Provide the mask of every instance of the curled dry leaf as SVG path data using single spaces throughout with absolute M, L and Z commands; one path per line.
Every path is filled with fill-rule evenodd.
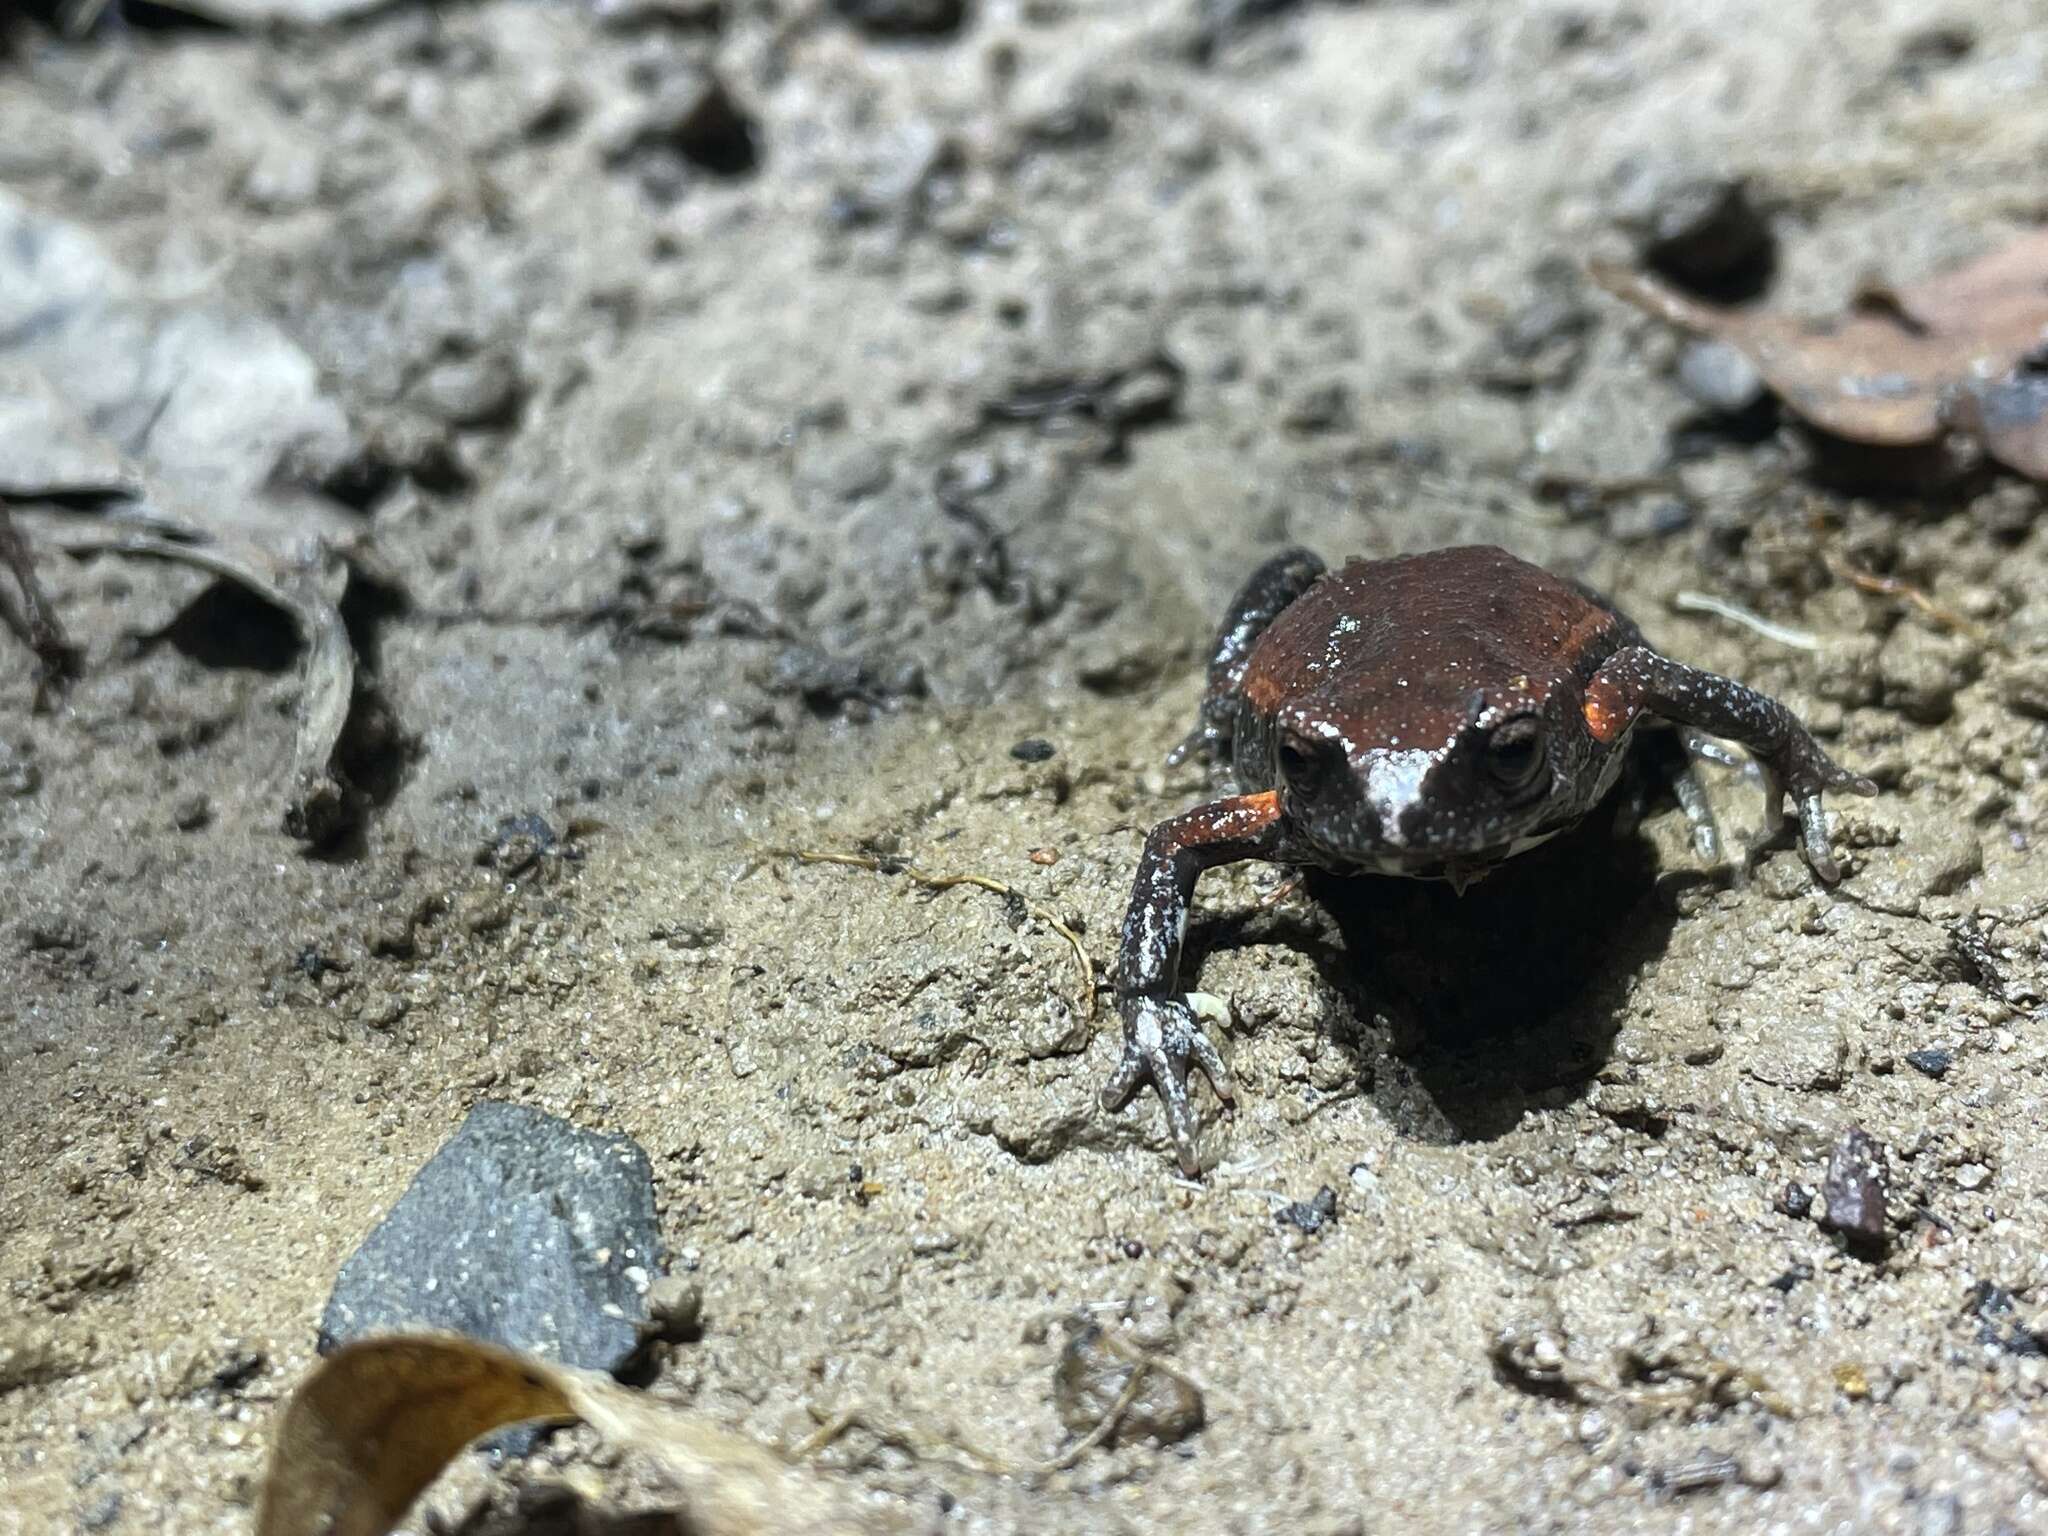
M 572 1370 L 456 1335 L 420 1334 L 368 1338 L 342 1348 L 321 1363 L 292 1396 L 278 1425 L 256 1525 L 256 1536 L 383 1536 L 465 1444 L 495 1429 L 520 1422 L 583 1420 L 616 1447 L 644 1453 L 658 1462 L 686 1498 L 692 1529 L 718 1536 L 871 1536 L 884 1530 L 830 1486 L 754 1444 L 616 1384 L 603 1375 Z
M 71 554 L 107 552 L 177 561 L 233 581 L 291 617 L 305 647 L 287 825 L 292 834 L 320 842 L 339 816 L 342 793 L 330 769 L 354 696 L 355 655 L 333 592 L 322 584 L 319 570 L 295 567 L 252 543 L 238 539 L 176 538 L 149 529 L 106 522 L 70 522 L 48 526 L 43 536 L 48 543 Z
M 1880 447 L 1913 447 L 1932 443 L 1951 430 L 1976 438 L 1994 459 L 2031 478 L 2048 481 L 2048 230 L 2039 229 L 1968 265 L 1901 289 L 1866 289 L 1847 316 L 1826 324 L 1759 309 L 1718 307 L 1689 297 L 1653 276 L 1610 263 L 1594 263 L 1592 277 L 1611 292 L 1667 324 L 1730 344 L 1747 358 L 1789 409 L 1819 430 L 1850 442 Z
M 292 339 L 265 319 L 182 293 L 166 294 L 120 267 L 87 232 L 0 191 L 0 495 L 15 499 L 29 544 L 176 560 L 233 580 L 289 617 L 304 640 L 303 685 L 286 830 L 312 843 L 330 840 L 350 811 L 332 760 L 352 705 L 355 658 L 336 606 L 346 583 L 345 563 L 395 588 L 394 578 L 379 568 L 360 517 L 291 483 L 280 468 L 298 456 L 320 463 L 346 454 L 350 440 L 345 414 L 324 391 L 317 366 Z

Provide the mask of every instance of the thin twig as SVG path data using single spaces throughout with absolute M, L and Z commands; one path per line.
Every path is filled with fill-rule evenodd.
M 39 712 L 46 707 L 51 687 L 76 674 L 79 653 L 68 638 L 35 573 L 33 557 L 25 537 L 15 523 L 10 506 L 0 498 L 0 563 L 12 573 L 21 593 L 22 609 L 17 626 L 22 638 L 36 656 L 38 665 L 33 709 Z
M 1821 641 L 1808 631 L 1778 624 L 1732 602 L 1704 592 L 1685 590 L 1675 595 L 1671 604 L 1679 611 L 1711 614 L 1747 628 L 1769 640 L 1801 650 L 1814 651 L 1821 649 Z
M 1089 1452 L 1113 1435 L 1135 1398 L 1147 1372 L 1155 1364 L 1150 1356 L 1143 1356 L 1134 1364 L 1115 1400 L 1090 1432 L 1058 1455 L 1032 1468 L 1032 1475 L 1040 1476 L 1070 1468 Z
M 791 858 L 806 864 L 829 864 L 881 873 L 901 874 L 924 888 L 939 891 L 967 885 L 1019 902 L 1027 914 L 1048 926 L 1066 942 L 1074 954 L 1079 974 L 1082 1017 L 1092 1017 L 1095 1005 L 1095 973 L 1093 963 L 1078 933 L 1053 912 L 1028 898 L 1018 889 L 993 877 L 975 873 L 931 874 L 905 862 L 861 854 L 778 847 L 765 850 L 770 856 Z
M 1824 557 L 1829 570 L 1841 579 L 1868 593 L 1902 599 L 1933 621 L 1964 634 L 1981 644 L 1990 645 L 1994 642 L 1989 632 L 1973 621 L 1936 602 L 1925 590 L 1900 578 L 1879 575 L 1857 566 L 1846 557 L 1830 551 Z
M 954 1459 L 987 1475 L 1035 1481 L 1076 1465 L 1083 1457 L 1113 1436 L 1137 1397 L 1148 1371 L 1158 1370 L 1199 1391 L 1193 1380 L 1157 1357 L 1127 1347 L 1116 1351 L 1134 1363 L 1117 1395 L 1089 1432 L 1054 1456 L 1033 1462 L 1019 1462 L 987 1452 L 960 1439 L 927 1433 L 904 1424 L 884 1422 L 862 1408 L 844 1409 L 833 1415 L 788 1453 L 789 1460 L 800 1461 L 811 1457 L 855 1428 L 864 1428 L 885 1442 L 929 1460 Z

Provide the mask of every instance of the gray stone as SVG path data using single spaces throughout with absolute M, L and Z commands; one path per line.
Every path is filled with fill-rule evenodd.
M 1841 1028 L 1830 1020 L 1816 1016 L 1780 1016 L 1760 1021 L 1758 1038 L 1744 1066 L 1749 1075 L 1760 1081 L 1782 1087 L 1809 1090 L 1833 1090 L 1843 1085 L 1849 1045 Z
M 528 1106 L 488 1101 L 477 1106 L 450 1140 L 424 1165 L 393 1209 L 342 1267 L 322 1317 L 318 1342 L 322 1354 L 365 1334 L 404 1329 L 450 1330 L 582 1368 L 617 1370 L 637 1352 L 659 1246 L 649 1162 L 643 1150 L 628 1137 L 588 1131 Z
M 442 421 L 457 427 L 484 427 L 508 424 L 517 413 L 525 390 L 518 368 L 511 359 L 494 350 L 467 357 L 446 360 L 433 366 L 416 385 L 413 396 L 421 408 Z
M 1689 343 L 1680 354 L 1677 377 L 1682 389 L 1697 403 L 1722 415 L 1741 415 L 1756 405 L 1766 389 L 1761 376 L 1746 356 L 1724 341 L 1700 340 Z

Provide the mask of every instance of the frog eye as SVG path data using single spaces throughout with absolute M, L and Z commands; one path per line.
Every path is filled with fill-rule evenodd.
M 1297 791 L 1306 792 L 1316 788 L 1326 775 L 1330 764 L 1330 754 L 1324 743 L 1290 732 L 1282 735 L 1278 749 L 1279 768 L 1286 782 Z
M 1500 787 L 1510 790 L 1525 790 L 1532 786 L 1547 766 L 1543 729 L 1540 723 L 1531 717 L 1509 720 L 1494 730 L 1486 744 L 1486 764 L 1488 773 Z

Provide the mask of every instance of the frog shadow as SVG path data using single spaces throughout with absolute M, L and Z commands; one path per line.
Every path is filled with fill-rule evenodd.
M 1443 882 L 1309 874 L 1306 889 L 1327 922 L 1301 906 L 1189 936 L 1212 952 L 1254 943 L 1288 945 L 1311 956 L 1327 991 L 1324 1036 L 1354 1056 L 1360 1088 L 1404 1137 L 1438 1143 L 1493 1139 L 1512 1129 L 1529 1108 L 1569 1102 L 1581 1095 L 1606 1063 L 1623 1015 L 1630 980 L 1669 943 L 1683 889 L 1717 883 L 1717 873 L 1702 868 L 1659 871 L 1655 850 L 1642 835 L 1617 836 L 1609 813 L 1503 865 L 1460 895 Z

